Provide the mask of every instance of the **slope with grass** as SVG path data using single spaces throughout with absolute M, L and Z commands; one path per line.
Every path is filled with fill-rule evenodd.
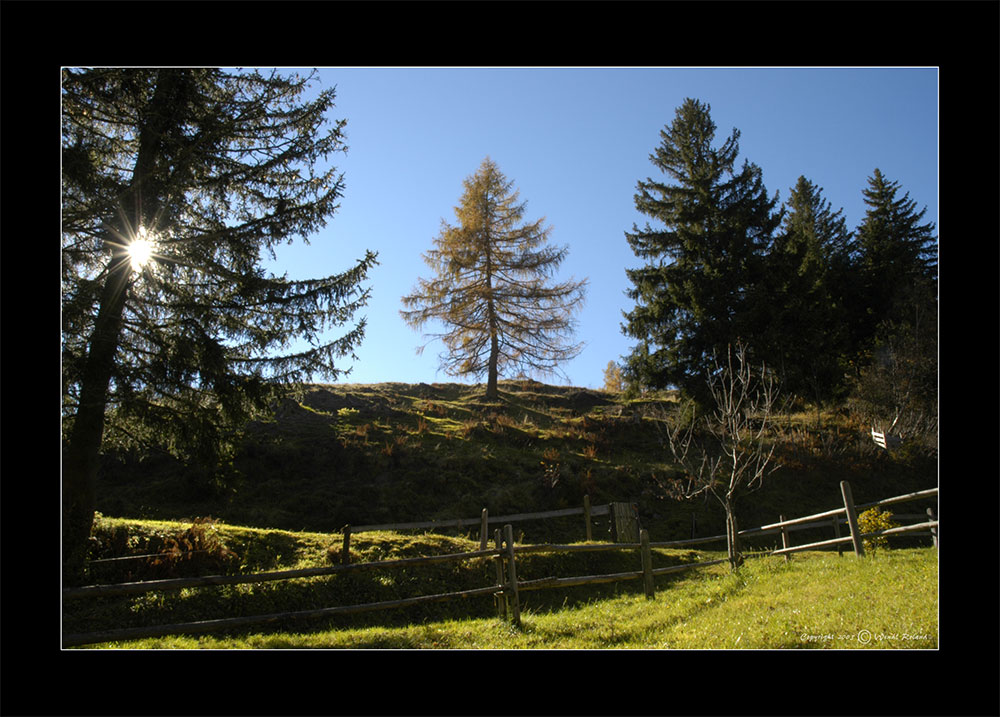
M 937 647 L 937 551 L 931 548 L 881 550 L 862 559 L 827 553 L 800 553 L 787 563 L 780 558 L 762 557 L 747 561 L 735 575 L 722 566 L 708 566 L 656 578 L 656 597 L 648 600 L 633 582 L 522 593 L 522 628 L 514 629 L 497 617 L 488 599 L 402 609 L 394 614 L 382 611 L 360 619 L 322 621 L 226 635 L 173 636 L 93 646 L 119 648 L 302 649 L 306 648 L 577 649 L 620 648 L 720 649 L 855 648 L 929 649 Z M 483 565 L 461 568 L 423 569 L 419 574 L 381 575 L 355 580 L 342 577 L 296 581 L 301 585 L 193 589 L 177 596 L 136 599 L 125 609 L 135 622 L 137 615 L 180 618 L 210 609 L 232 616 L 245 610 L 322 604 L 324 600 L 361 599 L 485 583 Z M 461 549 L 460 540 L 429 536 L 411 538 L 381 534 L 361 548 L 366 555 L 395 556 Z M 518 564 L 528 577 L 554 571 L 615 571 L 629 558 L 589 556 L 527 557 Z M 712 558 L 714 554 L 655 550 L 657 566 Z M 323 539 L 316 535 L 297 535 L 304 554 L 322 552 Z
M 723 533 L 723 514 L 710 500 L 688 502 L 666 499 L 660 483 L 674 475 L 656 417 L 679 410 L 675 395 L 665 393 L 629 400 L 605 392 L 524 382 L 502 382 L 500 401 L 484 401 L 481 387 L 453 384 L 309 385 L 298 399 L 277 407 L 271 420 L 251 425 L 232 463 L 237 477 L 220 488 L 160 456 L 109 457 L 101 478 L 92 559 L 154 554 L 157 558 L 92 563 L 92 582 L 115 582 L 199 574 L 246 573 L 327 565 L 340 560 L 344 525 L 475 518 L 485 506 L 492 516 L 580 506 L 586 494 L 594 505 L 615 501 L 634 502 L 654 542 Z M 637 581 L 524 592 L 521 630 L 512 630 L 499 619 L 489 597 L 426 604 L 302 623 L 275 624 L 269 630 L 137 641 L 128 647 L 748 648 L 936 647 L 937 643 L 937 553 L 924 538 L 893 540 L 895 548 L 861 560 L 831 554 L 797 554 L 789 563 L 773 558 L 751 559 L 734 575 L 722 566 L 708 566 L 657 577 L 657 599 L 647 602 Z M 66 634 L 352 605 L 479 588 L 493 584 L 495 566 L 482 558 L 474 562 L 343 574 L 330 577 L 212 587 L 65 603 L 62 626 Z M 781 415 L 775 440 L 781 469 L 736 508 L 743 529 L 840 505 L 840 480 L 849 480 L 858 503 L 936 486 L 936 461 L 917 453 L 876 451 L 865 426 L 857 425 L 846 410 Z M 353 533 L 351 543 L 352 563 L 474 550 L 478 547 L 478 531 L 454 528 L 437 534 Z M 524 555 L 518 558 L 519 579 L 637 571 L 638 554 L 626 552 Z M 584 538 L 582 519 L 576 517 L 518 523 L 518 543 L 579 542 Z M 689 550 L 654 550 L 654 568 L 710 560 L 722 554 Z M 594 518 L 594 539 L 608 540 L 607 517 Z M 781 537 L 769 536 L 745 547 L 765 550 L 776 547 Z M 794 537 L 800 545 L 815 537 L 805 530 Z M 907 504 L 906 512 L 922 512 L 924 505 Z
M 98 509 L 107 516 L 180 520 L 209 515 L 231 524 L 302 531 L 332 532 L 348 524 L 357 525 L 476 517 L 486 507 L 492 516 L 581 506 L 586 494 L 594 505 L 615 501 L 635 502 L 653 541 L 721 534 L 725 529 L 720 509 L 709 499 L 688 502 L 666 499 L 660 484 L 675 475 L 653 414 L 677 410 L 676 396 L 667 392 L 630 401 L 606 392 L 525 381 L 502 382 L 499 402 L 484 401 L 482 387 L 460 384 L 308 385 L 299 400 L 279 405 L 272 420 L 252 425 L 233 462 L 235 479 L 216 487 L 164 457 L 108 458 L 99 487 Z M 936 461 L 914 453 L 885 454 L 874 447 L 866 426 L 857 425 L 845 410 L 780 416 L 777 454 L 783 466 L 761 489 L 736 506 L 742 528 L 838 506 L 840 480 L 851 480 L 856 501 L 863 502 L 936 486 Z M 528 542 L 580 540 L 583 536 L 579 519 L 519 524 Z M 597 520 L 594 537 L 607 537 L 607 520 Z

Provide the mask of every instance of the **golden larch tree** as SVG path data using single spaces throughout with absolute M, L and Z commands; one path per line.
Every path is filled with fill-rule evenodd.
M 401 315 L 412 328 L 419 329 L 431 322 L 440 322 L 445 330 L 424 335 L 427 340 L 441 339 L 447 350 L 441 354 L 441 367 L 449 376 L 487 376 L 487 398 L 498 398 L 497 380 L 500 375 L 510 376 L 557 373 L 560 364 L 578 355 L 583 345 L 572 340 L 575 329 L 574 313 L 582 306 L 587 280 L 552 281 L 569 249 L 548 244 L 551 227 L 544 227 L 544 219 L 523 223 L 526 203 L 519 201 L 519 192 L 488 156 L 475 174 L 464 180 L 464 191 L 455 210 L 456 226 L 442 220 L 442 230 L 423 259 L 435 274 L 431 279 L 420 278 L 412 293 L 403 297 Z

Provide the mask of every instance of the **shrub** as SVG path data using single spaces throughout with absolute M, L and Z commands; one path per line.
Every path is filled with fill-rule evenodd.
M 238 561 L 237 555 L 226 547 L 218 533 L 216 522 L 212 517 L 194 519 L 190 527 L 173 535 L 167 536 L 161 549 L 155 558 L 150 559 L 150 565 L 165 577 L 194 576 L 217 572 L 223 572 Z
M 892 520 L 892 513 L 875 507 L 861 513 L 858 517 L 858 526 L 861 534 L 898 527 L 900 525 Z M 863 544 L 866 551 L 873 552 L 883 548 L 888 549 L 888 538 L 883 535 L 863 539 Z

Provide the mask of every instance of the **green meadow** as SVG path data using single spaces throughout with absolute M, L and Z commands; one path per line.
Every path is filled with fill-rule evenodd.
M 634 502 L 653 542 L 723 534 L 723 513 L 711 502 L 668 499 L 661 486 L 677 470 L 669 463 L 658 422 L 680 407 L 668 392 L 628 400 L 612 393 L 527 382 L 502 382 L 500 402 L 485 402 L 478 387 L 455 384 L 306 386 L 299 400 L 277 407 L 273 418 L 251 425 L 233 460 L 234 477 L 223 486 L 199 482 L 167 459 L 150 456 L 109 458 L 101 479 L 91 559 L 147 554 L 157 558 L 92 563 L 90 583 L 111 583 L 193 575 L 235 574 L 326 566 L 340 562 L 344 526 L 478 517 L 484 507 L 492 516 L 580 507 L 586 495 L 594 506 L 614 501 Z M 695 567 L 655 578 L 656 598 L 645 598 L 640 580 L 522 592 L 520 629 L 499 618 L 492 596 L 484 596 L 333 617 L 282 622 L 236 632 L 163 637 L 88 647 L 247 649 L 351 648 L 530 649 L 924 649 L 937 647 L 937 552 L 926 537 L 897 538 L 863 558 L 826 552 L 795 553 L 789 561 L 765 554 L 780 545 L 780 535 L 745 542 L 752 555 L 735 574 L 725 565 Z M 63 633 L 68 634 L 355 605 L 484 588 L 496 579 L 492 560 L 478 560 L 307 578 L 64 602 Z M 914 451 L 880 452 L 847 411 L 799 406 L 780 417 L 774 440 L 782 468 L 737 507 L 742 529 L 840 506 L 839 481 L 849 480 L 858 504 L 937 486 L 936 461 Z M 353 532 L 350 544 L 352 564 L 477 550 L 479 526 L 418 532 Z M 591 553 L 527 553 L 517 555 L 519 580 L 639 571 L 638 550 Z M 585 538 L 582 516 L 515 523 L 516 544 L 583 542 Z M 721 541 L 691 550 L 653 549 L 653 568 L 710 561 L 723 556 Z M 593 541 L 610 541 L 608 516 L 592 518 Z M 792 532 L 796 545 L 832 537 L 832 530 Z M 922 503 L 899 506 L 901 512 L 922 512 Z

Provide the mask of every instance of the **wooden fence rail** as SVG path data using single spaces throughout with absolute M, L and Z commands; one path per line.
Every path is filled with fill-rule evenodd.
M 494 535 L 494 548 L 454 554 L 270 572 L 247 575 L 222 575 L 71 588 L 63 590 L 64 600 L 139 594 L 146 592 L 332 575 L 350 570 L 391 569 L 481 558 L 496 560 L 496 579 L 493 585 L 469 590 L 355 605 L 147 627 L 138 627 L 63 636 L 64 647 L 175 634 L 194 634 L 301 619 L 311 619 L 407 606 L 439 601 L 493 595 L 499 613 L 516 625 L 521 624 L 518 592 L 638 579 L 643 579 L 646 597 L 654 597 L 654 576 L 729 562 L 727 558 L 652 569 L 651 549 L 709 542 L 723 536 L 675 541 L 650 542 L 647 530 L 639 530 L 639 543 L 555 545 L 514 545 L 512 525 L 506 523 L 502 533 L 498 528 Z M 853 504 L 848 483 L 842 482 L 845 507 L 742 531 L 741 535 L 782 532 L 783 547 L 769 553 L 776 555 L 852 543 L 857 556 L 863 555 L 862 539 L 929 529 L 936 533 L 938 521 L 934 519 L 917 524 L 860 534 L 855 516 L 858 508 L 894 504 L 938 495 L 936 488 L 859 506 Z M 522 581 L 517 578 L 516 557 L 518 553 L 545 552 L 586 552 L 636 549 L 640 552 L 641 570 L 611 574 L 544 578 Z M 839 532 L 840 514 L 846 514 L 851 535 L 797 546 L 789 546 L 788 531 L 832 523 Z
M 758 527 L 741 530 L 737 533 L 741 537 L 753 537 L 780 533 L 784 531 L 813 530 L 833 525 L 839 532 L 839 526 L 848 524 L 846 506 L 830 510 Z M 853 506 L 857 512 L 872 508 L 935 497 L 938 493 L 938 488 L 934 488 Z M 653 547 L 678 547 L 709 543 L 726 540 L 727 535 L 717 535 L 674 541 L 653 543 Z M 918 514 L 902 514 L 894 516 L 901 519 L 911 519 L 925 517 Z M 928 524 L 917 526 L 904 526 L 908 528 L 918 528 L 923 531 L 928 530 Z M 936 540 L 936 534 L 933 526 L 929 530 Z M 850 542 L 849 537 L 841 542 Z M 861 537 L 870 537 L 867 534 Z
M 483 507 L 480 518 L 449 519 L 398 523 L 374 524 L 357 526 L 348 524 L 342 528 L 343 541 L 342 552 L 342 563 L 347 564 L 350 560 L 350 543 L 352 535 L 361 532 L 415 530 L 425 529 L 458 528 L 480 525 L 480 550 L 486 549 L 489 523 L 503 523 L 556 518 L 580 515 L 584 517 L 586 541 L 592 540 L 592 517 L 613 514 L 616 504 L 591 506 L 589 495 L 584 495 L 582 507 L 522 513 L 500 516 L 490 516 L 487 509 Z M 628 522 L 627 518 L 619 518 L 619 524 Z
M 902 495 L 859 505 L 854 505 L 850 484 L 846 481 L 841 481 L 841 487 L 844 507 L 811 516 L 781 522 L 763 527 L 785 529 L 792 525 L 801 525 L 809 518 L 836 516 L 833 523 L 837 536 L 832 539 L 792 547 L 788 545 L 786 539 L 782 548 L 771 552 L 772 555 L 787 555 L 796 552 L 844 545 L 849 542 L 853 545 L 854 552 L 859 557 L 864 555 L 864 539 L 867 538 L 929 530 L 933 536 L 935 548 L 938 544 L 937 535 L 938 522 L 934 517 L 933 511 L 927 511 L 931 520 L 916 524 L 862 533 L 858 526 L 858 509 L 877 507 L 938 496 L 937 488 Z M 850 532 L 849 536 L 841 537 L 839 533 L 840 515 L 845 513 Z
M 607 515 L 610 511 L 610 505 L 589 506 L 589 497 L 585 497 L 584 507 L 561 509 L 538 512 L 530 512 L 499 516 L 487 516 L 487 523 L 502 524 L 530 520 L 545 519 L 578 515 L 590 516 Z M 482 517 L 458 519 L 446 519 L 400 523 L 373 524 L 369 525 L 351 526 L 351 532 L 355 533 L 375 531 L 390 531 L 413 530 L 432 528 L 460 528 L 478 525 L 482 525 Z
M 396 600 L 347 606 L 337 606 L 310 610 L 201 621 L 158 626 L 128 628 L 77 635 L 68 635 L 63 638 L 63 647 L 78 646 L 103 642 L 139 639 L 177 634 L 199 634 L 236 628 L 302 619 L 312 619 L 401 607 L 447 600 L 495 594 L 500 589 L 497 585 L 481 588 L 451 593 L 421 596 Z
M 808 550 L 813 550 L 840 545 L 855 541 L 852 536 L 848 536 L 791 547 L 787 546 L 771 552 L 772 555 L 779 555 Z M 895 535 L 909 532 L 927 530 L 937 527 L 938 521 L 928 521 L 928 522 L 859 534 L 859 539 L 889 535 Z M 855 551 L 859 556 L 864 554 L 863 543 L 855 544 Z
M 63 599 L 68 600 L 95 597 L 106 597 L 138 594 L 155 591 L 168 591 L 196 587 L 257 583 L 270 581 L 331 575 L 342 572 L 372 569 L 393 569 L 494 556 L 495 549 L 470 552 L 351 564 L 237 575 L 220 575 L 184 578 L 177 578 L 104 585 L 96 585 L 63 589 Z

